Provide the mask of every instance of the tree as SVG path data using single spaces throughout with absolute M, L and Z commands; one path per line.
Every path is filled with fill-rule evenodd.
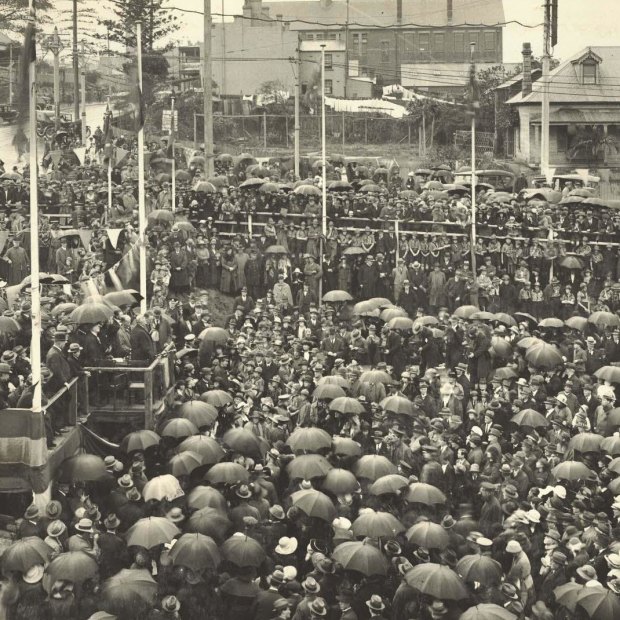
M 19 33 L 23 32 L 29 16 L 29 4 L 28 0 L 0 0 L 0 31 Z M 52 6 L 50 0 L 40 0 L 36 1 L 37 19 L 38 24 L 44 23 L 49 20 L 45 14 Z
M 422 129 L 422 145 L 425 153 L 427 147 L 433 148 L 436 138 L 441 137 L 446 144 L 450 142 L 455 129 L 467 126 L 465 107 L 460 101 L 454 103 L 431 97 L 420 97 L 410 101 L 407 108 L 411 121 L 416 122 Z
M 270 111 L 284 113 L 286 109 L 286 104 L 289 98 L 289 93 L 285 85 L 279 80 L 270 80 L 262 83 L 257 90 L 257 95 L 262 95 L 263 102 L 262 107 L 269 107 Z
M 607 154 L 616 154 L 618 150 L 617 141 L 612 137 L 607 135 L 602 125 L 594 125 L 581 127 L 577 130 L 567 154 L 570 160 L 585 160 L 589 163 L 599 163 L 605 160 Z
M 98 35 L 100 39 L 114 42 L 133 49 L 137 48 L 136 33 L 136 22 L 142 22 L 142 37 L 141 46 L 144 54 L 152 52 L 155 48 L 155 44 L 178 30 L 180 26 L 177 17 L 171 12 L 166 10 L 164 6 L 164 0 L 111 0 L 115 18 L 100 20 L 100 24 L 106 28 L 108 32 Z M 172 41 L 162 46 L 157 47 L 160 53 L 168 51 L 175 45 Z

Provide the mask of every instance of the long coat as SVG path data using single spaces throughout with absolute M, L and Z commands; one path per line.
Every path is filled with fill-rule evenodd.
M 177 290 L 189 286 L 189 276 L 188 267 L 189 263 L 187 253 L 182 249 L 177 252 L 175 251 L 170 254 L 170 268 L 171 272 L 170 287 L 173 290 Z
M 11 262 L 9 266 L 8 279 L 8 286 L 18 284 L 24 280 L 29 274 L 30 269 L 28 256 L 25 250 L 20 246 L 8 248 L 5 255 Z
M 436 306 L 443 305 L 446 300 L 446 281 L 445 274 L 440 271 L 432 271 L 429 275 L 429 306 Z

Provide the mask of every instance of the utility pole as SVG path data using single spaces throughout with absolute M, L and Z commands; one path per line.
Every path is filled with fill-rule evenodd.
M 345 31 L 344 29 L 345 37 L 345 66 L 344 85 L 344 89 L 343 94 L 345 100 L 347 97 L 347 86 L 349 71 L 349 6 L 350 0 L 346 0 L 346 12 Z
M 85 41 L 82 39 L 81 46 L 82 57 L 81 80 L 81 141 L 82 145 L 86 145 L 87 136 L 86 135 L 86 64 Z
M 296 52 L 295 69 L 294 115 L 295 113 L 294 124 L 294 171 L 296 181 L 299 177 L 300 173 L 300 65 L 300 57 L 299 40 Z
M 73 0 L 73 12 L 72 16 L 73 20 L 72 43 L 73 82 L 74 92 L 74 121 L 78 120 L 80 116 L 79 91 L 79 70 L 78 47 L 78 17 L 77 0 Z
M 474 57 L 476 45 L 473 41 L 470 45 L 470 53 L 471 63 L 470 70 L 471 92 L 471 112 L 472 116 L 471 121 L 471 243 L 471 260 L 473 277 L 475 282 L 477 277 L 476 256 L 475 250 L 476 240 L 476 187 L 477 183 L 476 168 L 476 97 L 475 88 L 476 70 Z
M 213 133 L 213 114 L 212 91 L 212 62 L 211 45 L 212 31 L 211 0 L 204 0 L 204 22 L 203 45 L 203 75 L 204 129 L 205 171 L 207 178 L 214 175 L 214 156 Z
M 53 56 L 53 75 L 54 97 L 54 105 L 55 127 L 57 132 L 60 128 L 60 77 L 59 56 L 64 47 L 58 33 L 58 30 L 55 26 L 53 34 L 45 39 L 43 44 L 44 48 L 52 52 Z
M 13 101 L 13 54 L 12 43 L 9 43 L 9 105 L 12 105 Z
M 541 122 L 541 136 L 540 145 L 541 149 L 540 162 L 541 175 L 547 176 L 549 168 L 549 86 L 548 82 L 550 67 L 550 44 L 551 22 L 551 0 L 545 0 L 544 15 L 544 32 L 541 82 L 542 80 L 542 99 Z
M 147 302 L 147 274 L 146 231 L 147 223 L 145 201 L 145 173 L 144 150 L 144 129 L 143 125 L 139 128 L 138 135 L 138 192 L 139 236 L 139 259 L 140 271 L 139 278 L 140 284 L 139 289 L 142 296 L 140 304 L 140 309 L 142 314 L 146 313 L 148 307 Z M 139 20 L 136 24 L 137 61 L 138 67 L 138 84 L 141 95 L 143 86 L 142 61 L 142 24 Z

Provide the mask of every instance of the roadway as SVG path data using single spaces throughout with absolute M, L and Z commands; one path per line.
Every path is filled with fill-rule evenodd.
M 17 154 L 12 144 L 16 128 L 16 124 L 0 124 L 0 157 L 5 163 L 5 170 L 8 171 L 15 165 L 19 165 L 17 161 Z M 106 104 L 95 103 L 86 105 L 86 122 L 93 133 L 98 126 L 103 126 L 103 116 L 106 108 Z M 43 142 L 39 139 L 39 160 L 43 152 Z M 62 112 L 73 113 L 73 107 L 63 107 Z

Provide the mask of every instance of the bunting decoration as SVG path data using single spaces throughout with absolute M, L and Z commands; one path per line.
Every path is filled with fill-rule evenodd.
M 85 158 L 86 152 L 86 148 L 84 147 L 78 147 L 73 149 L 73 151 L 76 156 L 80 162 L 80 165 L 84 165 Z
M 122 231 L 122 229 L 106 229 L 106 230 L 110 243 L 114 249 L 117 249 L 119 238 Z
M 80 237 L 82 244 L 84 248 L 89 249 L 91 240 L 93 233 L 92 229 L 86 229 L 82 228 L 77 230 Z

